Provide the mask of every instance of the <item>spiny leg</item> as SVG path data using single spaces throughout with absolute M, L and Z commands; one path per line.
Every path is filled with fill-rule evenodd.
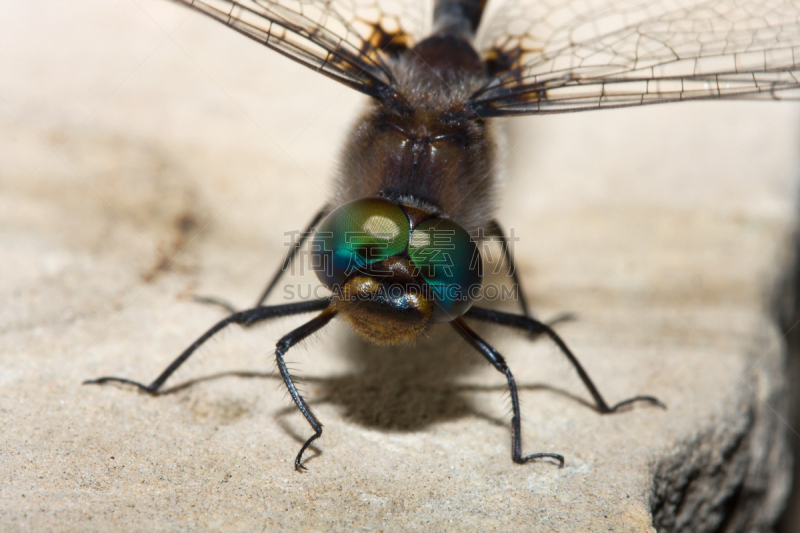
M 549 326 L 530 317 L 512 314 L 473 306 L 464 316 L 465 317 L 523 330 L 529 333 L 536 334 L 544 333 L 555 343 L 568 359 L 576 370 L 584 384 L 592 396 L 601 414 L 607 414 L 615 412 L 620 408 L 635 402 L 643 401 L 665 409 L 667 408 L 660 400 L 651 396 L 637 396 L 620 402 L 612 406 L 608 405 L 581 364 L 562 339 Z
M 281 266 L 273 276 L 261 294 L 256 304 L 256 308 L 262 306 L 264 302 L 277 284 L 284 273 L 288 270 L 302 246 L 311 234 L 313 230 L 330 210 L 330 206 L 327 205 L 318 211 L 299 238 L 292 246 L 285 257 Z M 236 313 L 236 309 L 229 303 L 224 300 L 215 297 L 201 296 L 195 296 L 194 300 L 201 303 L 215 305 L 223 308 L 231 313 Z
M 290 394 L 296 405 L 313 429 L 314 433 L 302 446 L 295 460 L 295 467 L 297 471 L 308 470 L 301 464 L 302 455 L 312 442 L 320 437 L 322 433 L 322 425 L 313 413 L 297 389 L 287 368 L 284 358 L 285 353 L 293 346 L 325 326 L 337 313 L 331 309 L 327 309 L 318 316 L 289 333 L 278 341 L 275 353 L 279 371 Z
M 283 273 L 287 271 L 294 260 L 297 254 L 302 246 L 311 234 L 313 230 L 325 216 L 330 212 L 330 205 L 324 205 L 316 214 L 307 226 L 305 231 L 301 234 L 298 240 L 287 253 L 281 266 L 264 289 L 255 306 L 261 306 L 282 277 Z
M 521 280 L 515 267 L 514 259 L 508 242 L 508 238 L 497 220 L 493 220 L 489 222 L 488 229 L 489 233 L 501 239 L 501 252 L 507 263 L 509 272 L 516 288 L 517 296 L 523 316 L 531 317 L 531 315 L 525 294 L 522 288 Z
M 124 383 L 136 386 L 141 390 L 150 394 L 156 394 L 165 381 L 203 344 L 218 332 L 231 324 L 249 325 L 267 319 L 323 310 L 328 307 L 331 299 L 326 298 L 318 300 L 273 306 L 259 307 L 235 313 L 217 323 L 200 337 L 180 354 L 149 386 L 126 378 L 114 377 L 105 377 L 84 381 L 84 384 L 102 384 L 110 382 Z
M 558 461 L 560 469 L 564 466 L 565 461 L 563 455 L 552 453 L 537 453 L 523 456 L 521 450 L 521 423 L 519 399 L 515 380 L 503 357 L 491 346 L 480 337 L 459 318 L 450 323 L 464 339 L 487 359 L 495 368 L 506 376 L 508 384 L 512 405 L 513 414 L 512 419 L 512 460 L 519 464 L 523 464 L 533 459 L 542 458 L 550 458 Z

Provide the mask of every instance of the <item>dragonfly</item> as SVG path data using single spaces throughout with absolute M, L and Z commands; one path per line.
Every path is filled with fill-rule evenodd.
M 665 408 L 660 399 L 642 394 L 610 405 L 569 347 L 550 325 L 533 318 L 519 282 L 507 236 L 496 217 L 497 145 L 491 122 L 496 117 L 570 112 L 714 98 L 797 99 L 800 87 L 800 1 L 772 0 L 701 1 L 697 0 L 506 0 L 490 11 L 485 0 L 435 0 L 432 5 L 412 0 L 173 0 L 212 18 L 251 39 L 370 98 L 369 103 L 345 143 L 335 192 L 294 244 L 252 309 L 234 311 L 199 337 L 149 385 L 121 377 L 102 377 L 85 383 L 124 383 L 156 395 L 169 377 L 215 334 L 233 324 L 248 326 L 278 317 L 314 313 L 314 317 L 280 338 L 275 348 L 276 365 L 292 399 L 314 432 L 295 455 L 295 469 L 304 471 L 303 454 L 322 434 L 322 425 L 299 390 L 285 362 L 286 352 L 336 319 L 344 319 L 362 337 L 378 345 L 409 343 L 446 323 L 505 377 L 511 400 L 511 458 L 520 465 L 539 458 L 565 466 L 561 453 L 522 453 L 520 405 L 516 381 L 503 356 L 469 325 L 469 321 L 485 322 L 550 339 L 571 363 L 602 415 L 636 403 Z M 479 306 L 483 274 L 479 244 L 490 237 L 498 239 L 518 294 L 519 314 Z M 318 279 L 331 293 L 327 297 L 278 305 L 263 305 L 306 242 Z

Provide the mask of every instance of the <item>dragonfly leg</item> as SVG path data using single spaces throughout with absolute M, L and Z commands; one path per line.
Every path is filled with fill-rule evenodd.
M 584 368 L 566 344 L 551 327 L 530 317 L 518 315 L 483 308 L 473 307 L 463 316 L 466 317 L 522 330 L 532 334 L 545 334 L 557 345 L 573 366 L 594 400 L 598 410 L 602 414 L 609 414 L 615 412 L 620 408 L 636 402 L 645 402 L 666 409 L 666 405 L 653 396 L 636 396 L 622 401 L 612 406 L 606 402 Z
M 264 302 L 280 280 L 283 275 L 290 267 L 301 248 L 318 224 L 330 212 L 330 206 L 325 205 L 315 215 L 297 241 L 293 243 L 286 255 L 280 267 L 275 273 L 259 297 L 256 303 L 256 307 L 262 306 Z M 237 312 L 235 307 L 225 300 L 216 297 L 202 296 L 196 296 L 192 299 L 201 303 L 219 306 L 232 314 Z
M 507 263 L 509 273 L 512 277 L 513 282 L 516 289 L 516 296 L 520 306 L 523 316 L 532 317 L 525 294 L 523 290 L 520 278 L 516 269 L 513 254 L 509 245 L 509 240 L 503 229 L 497 220 L 492 220 L 487 228 L 491 235 L 498 237 L 501 241 L 501 252 Z
M 290 395 L 298 408 L 314 431 L 313 435 L 305 441 L 295 459 L 295 467 L 297 471 L 308 470 L 302 463 L 302 456 L 311 443 L 320 437 L 322 433 L 322 425 L 313 413 L 298 390 L 289 372 L 284 359 L 285 353 L 293 346 L 325 326 L 335 315 L 336 311 L 325 310 L 318 316 L 289 333 L 278 341 L 275 352 L 277 364 L 281 375 Z
M 466 341 L 482 355 L 500 372 L 506 376 L 513 410 L 512 423 L 512 460 L 520 465 L 534 459 L 545 458 L 552 459 L 559 463 L 559 469 L 564 466 L 565 461 L 563 455 L 552 453 L 537 453 L 523 456 L 521 450 L 521 426 L 520 407 L 515 379 L 501 354 L 479 336 L 459 318 L 451 322 L 454 328 Z
M 112 382 L 134 385 L 144 392 L 155 395 L 164 383 L 199 347 L 221 330 L 231 324 L 249 325 L 267 319 L 303 313 L 323 310 L 327 308 L 330 302 L 328 298 L 318 300 L 273 306 L 259 307 L 234 313 L 228 317 L 220 321 L 207 331 L 186 349 L 152 382 L 148 385 L 125 378 L 108 376 L 84 381 L 84 384 L 102 384 Z
M 325 205 L 317 212 L 306 228 L 304 232 L 301 233 L 300 238 L 296 241 L 288 252 L 279 270 L 275 273 L 270 281 L 262 292 L 255 306 L 261 306 L 277 284 L 284 273 L 288 270 L 302 246 L 311 234 L 314 229 L 319 223 L 330 211 L 330 205 Z

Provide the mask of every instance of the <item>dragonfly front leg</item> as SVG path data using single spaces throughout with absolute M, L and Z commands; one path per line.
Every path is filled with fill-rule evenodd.
M 557 334 L 554 330 L 547 325 L 532 318 L 483 308 L 473 307 L 463 316 L 522 330 L 532 334 L 546 334 L 561 350 L 576 370 L 582 381 L 592 396 L 600 413 L 605 414 L 615 413 L 621 407 L 637 402 L 646 402 L 666 410 L 666 405 L 653 396 L 636 396 L 619 402 L 610 407 L 606 402 L 584 368 L 562 339 Z
M 148 385 L 125 378 L 108 376 L 84 381 L 84 384 L 102 384 L 112 382 L 134 385 L 144 392 L 155 395 L 171 375 L 201 346 L 218 332 L 231 324 L 250 325 L 267 319 L 309 312 L 322 310 L 328 307 L 330 303 L 329 297 L 318 300 L 273 306 L 259 307 L 234 313 L 228 317 L 220 321 L 207 331 L 186 349 L 152 382 Z
M 564 466 L 565 461 L 563 455 L 552 453 L 536 453 L 525 456 L 522 455 L 521 434 L 521 415 L 517 389 L 515 380 L 502 355 L 480 337 L 459 318 L 450 323 L 463 338 L 487 359 L 495 368 L 506 376 L 513 410 L 512 423 L 512 460 L 520 465 L 534 459 L 547 458 L 557 460 L 560 469 Z
M 328 324 L 337 312 L 330 310 L 326 310 L 315 318 L 286 335 L 277 343 L 275 352 L 277 364 L 281 375 L 290 395 L 300 411 L 314 430 L 314 435 L 305 441 L 295 459 L 295 468 L 299 471 L 308 469 L 302 464 L 302 455 L 314 440 L 318 439 L 322 433 L 322 425 L 313 413 L 302 396 L 297 389 L 285 363 L 284 355 L 290 348 Z

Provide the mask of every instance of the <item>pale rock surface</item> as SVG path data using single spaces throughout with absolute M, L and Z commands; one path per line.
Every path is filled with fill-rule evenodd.
M 611 416 L 598 416 L 577 376 L 553 346 L 492 327 L 477 329 L 507 357 L 521 387 L 525 452 L 556 451 L 567 457 L 564 470 L 546 462 L 518 466 L 510 461 L 507 396 L 503 379 L 444 326 L 419 346 L 390 349 L 365 345 L 338 322 L 288 356 L 326 430 L 303 475 L 293 471 L 293 457 L 310 429 L 289 403 L 273 365 L 273 343 L 303 319 L 286 319 L 248 330 L 232 328 L 215 338 L 167 383 L 178 389 L 155 399 L 121 386 L 81 386 L 83 379 L 111 374 L 150 381 L 190 342 L 223 315 L 190 299 L 194 293 L 222 296 L 240 306 L 250 306 L 285 252 L 286 232 L 302 228 L 325 199 L 341 141 L 363 100 L 360 96 L 167 1 L 87 0 L 66 3 L 51 1 L 6 4 L 0 22 L 0 247 L 2 425 L 0 529 L 6 531 L 338 530 L 667 531 L 744 531 L 762 528 L 779 513 L 789 481 L 784 398 L 785 346 L 772 314 L 780 279 L 791 263 L 791 240 L 796 221 L 798 107 L 777 103 L 710 103 L 519 119 L 503 123 L 509 141 L 500 220 L 520 238 L 514 251 L 536 314 L 545 320 L 572 311 L 578 319 L 557 326 L 611 403 L 636 394 L 655 394 L 669 406 L 668 411 L 642 406 Z M 315 280 L 307 274 L 291 277 L 271 301 L 278 303 Z

